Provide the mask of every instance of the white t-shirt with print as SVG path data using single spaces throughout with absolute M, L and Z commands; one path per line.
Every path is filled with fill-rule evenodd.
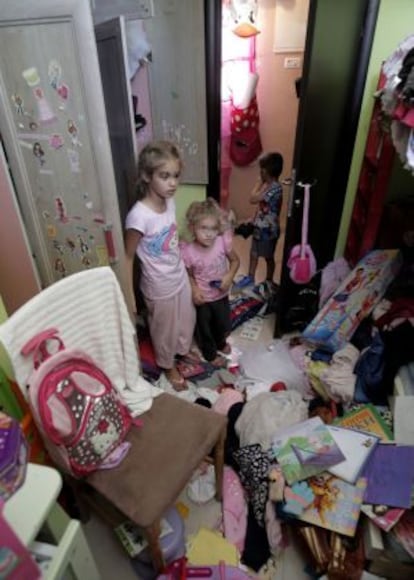
M 140 287 L 145 297 L 151 300 L 167 299 L 178 293 L 184 285 L 187 275 L 179 250 L 174 199 L 166 199 L 166 210 L 162 213 L 156 212 L 140 201 L 136 202 L 128 214 L 126 220 L 126 229 L 133 229 L 139 231 L 143 236 L 138 245 L 136 253 L 140 261 L 141 269 Z

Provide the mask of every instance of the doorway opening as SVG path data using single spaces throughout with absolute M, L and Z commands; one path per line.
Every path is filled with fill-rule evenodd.
M 276 249 L 275 258 L 276 263 L 275 282 L 280 281 L 288 202 L 290 195 L 290 181 L 299 105 L 297 86 L 302 73 L 303 55 L 302 46 L 293 51 L 279 51 L 275 37 L 276 19 L 287 18 L 286 12 L 281 15 L 281 6 L 273 0 L 259 0 L 255 25 L 260 32 L 254 36 L 241 38 L 234 34 L 235 25 L 228 0 L 222 0 L 221 7 L 220 69 L 221 73 L 219 95 L 221 114 L 220 137 L 220 202 L 222 206 L 233 211 L 239 224 L 253 218 L 255 207 L 249 201 L 249 195 L 259 176 L 258 156 L 250 165 L 241 167 L 234 164 L 229 158 L 230 136 L 230 109 L 235 92 L 240 97 L 244 87 L 254 90 L 258 105 L 260 137 L 264 154 L 275 150 L 283 155 L 284 167 L 280 180 L 284 183 L 283 201 L 280 219 L 281 233 Z M 235 248 L 240 252 L 241 261 L 240 274 L 247 274 L 251 240 L 235 235 Z M 304 7 L 301 12 L 301 30 L 306 31 L 309 0 L 300 0 Z M 260 259 L 255 281 L 260 282 L 264 278 L 265 262 Z

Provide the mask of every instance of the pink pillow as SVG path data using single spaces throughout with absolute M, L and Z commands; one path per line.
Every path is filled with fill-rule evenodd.
M 218 398 L 212 407 L 215 412 L 225 415 L 227 415 L 229 410 L 235 403 L 244 402 L 243 395 L 238 391 L 232 388 L 225 388 L 220 394 Z

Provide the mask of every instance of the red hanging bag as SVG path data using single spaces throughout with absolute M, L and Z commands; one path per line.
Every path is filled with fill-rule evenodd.
M 243 109 L 237 108 L 232 105 L 231 114 L 231 127 L 230 152 L 230 157 L 233 163 L 238 166 L 245 166 L 250 164 L 260 155 L 263 150 L 259 131 L 259 114 L 256 96 L 254 96 L 247 107 Z

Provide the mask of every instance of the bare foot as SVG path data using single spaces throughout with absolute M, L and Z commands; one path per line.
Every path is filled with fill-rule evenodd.
M 188 386 L 184 378 L 174 366 L 172 369 L 165 370 L 165 375 L 167 379 L 172 386 L 174 390 L 178 392 L 183 391 L 188 389 Z
M 196 362 L 200 362 L 200 356 L 196 351 L 192 350 L 191 350 L 185 355 L 181 355 L 179 356 L 187 361 Z
M 231 354 L 231 345 L 227 343 L 225 345 L 220 351 L 225 354 Z
M 223 356 L 217 355 L 213 360 L 209 361 L 211 365 L 212 365 L 215 367 L 222 368 L 227 366 L 227 362 L 225 358 Z

